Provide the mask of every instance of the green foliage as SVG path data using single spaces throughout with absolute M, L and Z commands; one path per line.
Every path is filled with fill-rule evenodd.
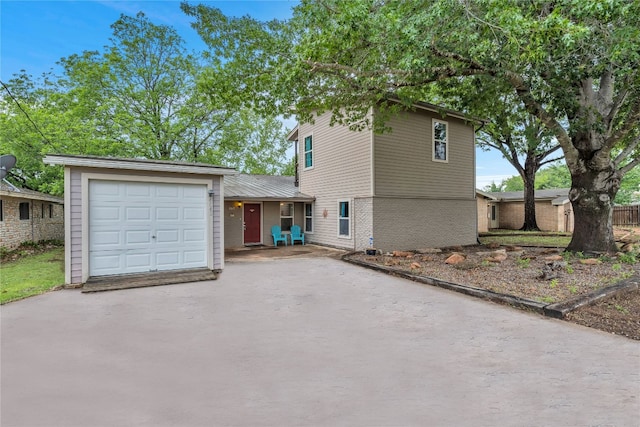
M 637 254 L 633 252 L 630 252 L 626 253 L 620 253 L 618 256 L 618 260 L 623 263 L 630 264 L 635 264 L 637 261 Z
M 640 63 L 640 2 L 623 0 L 565 0 L 549 2 L 418 0 L 392 1 L 360 0 L 326 0 L 321 2 L 307 0 L 295 7 L 291 21 L 262 23 L 248 17 L 228 18 L 215 8 L 182 4 L 183 10 L 195 19 L 194 27 L 209 46 L 213 57 L 225 58 L 214 65 L 260 110 L 294 113 L 303 121 L 311 120 L 316 112 L 331 111 L 333 123 L 341 123 L 358 130 L 372 125 L 377 131 L 385 131 L 385 118 L 434 92 L 443 100 L 459 101 L 464 111 L 487 111 L 492 124 L 522 135 L 519 142 L 536 141 L 532 137 L 536 122 L 550 143 L 560 145 L 574 182 L 582 191 L 575 212 L 577 233 L 569 246 L 573 250 L 612 251 L 613 235 L 607 228 L 598 233 L 586 233 L 597 212 L 607 213 L 621 178 L 640 162 L 639 147 L 640 87 L 636 64 Z M 520 110 L 534 118 L 531 128 L 517 125 L 510 113 L 521 119 Z M 376 120 L 371 124 L 369 112 L 376 105 Z M 509 114 L 494 114 L 504 104 Z
M 42 165 L 42 157 L 48 153 L 165 159 L 207 163 L 236 167 L 242 172 L 266 174 L 280 173 L 286 166 L 286 131 L 275 115 L 259 115 L 241 105 L 237 96 L 251 97 L 238 92 L 237 79 L 230 81 L 213 66 L 205 66 L 203 59 L 186 51 L 183 41 L 172 27 L 152 23 L 141 13 L 133 17 L 123 16 L 112 25 L 113 37 L 103 52 L 85 51 L 60 60 L 64 73 L 61 77 L 47 74 L 36 79 L 25 73 L 16 76 L 7 83 L 0 99 L 0 154 L 13 153 L 19 161 L 10 178 L 14 184 L 57 195 L 63 193 L 63 168 Z M 214 65 L 216 58 L 209 58 Z
M 519 268 L 520 268 L 524 269 L 529 267 L 530 265 L 531 259 L 529 258 L 519 258 L 516 262 Z

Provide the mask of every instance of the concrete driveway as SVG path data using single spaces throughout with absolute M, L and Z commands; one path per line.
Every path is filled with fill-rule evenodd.
M 54 292 L 1 307 L 1 426 L 20 426 L 346 426 L 637 426 L 640 412 L 640 343 L 378 273 L 328 258 L 301 258 L 228 264 L 218 281 L 88 294 L 70 290 Z

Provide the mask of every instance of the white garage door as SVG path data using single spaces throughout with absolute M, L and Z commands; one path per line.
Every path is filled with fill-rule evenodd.
M 207 189 L 206 185 L 173 184 L 117 181 L 91 180 L 89 184 L 89 275 L 94 276 L 203 267 L 207 267 Z

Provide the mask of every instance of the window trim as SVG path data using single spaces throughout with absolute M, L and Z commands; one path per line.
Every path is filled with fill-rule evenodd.
M 304 215 L 304 233 L 309 234 L 313 234 L 313 231 L 315 227 L 314 220 L 314 207 L 313 203 L 304 203 L 303 211 Z M 311 230 L 307 230 L 307 219 L 311 219 Z M 307 206 L 309 206 L 311 215 L 307 216 Z
M 295 225 L 295 203 L 291 202 L 281 202 L 280 205 L 280 226 L 283 233 L 290 233 L 290 229 L 286 231 L 282 225 L 282 219 L 285 218 L 290 218 L 291 220 L 291 226 Z M 282 206 L 285 205 L 291 205 L 291 216 L 282 216 Z
M 19 219 L 22 220 L 30 220 L 30 202 L 20 202 L 19 205 Z M 26 217 L 23 217 L 23 206 L 26 206 L 26 210 L 24 212 L 26 213 Z
M 351 239 L 352 232 L 351 229 L 352 221 L 351 223 L 352 213 L 352 207 L 353 205 L 351 199 L 339 199 L 337 202 L 337 237 L 341 239 Z M 340 234 L 340 224 L 341 220 L 345 220 L 345 218 L 348 222 L 348 235 L 344 235 Z M 348 216 L 344 217 L 341 216 L 341 203 L 347 203 L 348 209 Z
M 303 137 L 302 144 L 302 152 L 303 166 L 303 170 L 310 170 L 314 168 L 313 147 L 314 142 L 313 139 L 313 133 L 311 133 Z M 306 148 L 306 142 L 307 138 L 311 138 L 311 149 L 307 151 Z M 311 166 L 307 166 L 306 157 L 307 159 L 307 153 L 310 153 L 311 157 Z
M 431 134 L 432 140 L 432 149 L 431 147 L 432 161 L 434 162 L 445 163 L 449 163 L 449 146 L 450 142 L 449 133 L 449 123 L 446 121 L 434 118 L 432 118 Z M 436 157 L 436 147 L 435 128 L 438 123 L 445 125 L 445 141 L 437 140 L 444 143 L 445 145 L 444 159 L 440 159 Z

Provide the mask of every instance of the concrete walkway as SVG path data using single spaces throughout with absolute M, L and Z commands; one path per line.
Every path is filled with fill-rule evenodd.
M 217 281 L 87 294 L 74 290 L 58 291 L 1 307 L 1 426 L 304 426 L 637 426 L 640 412 L 640 343 L 568 323 L 534 315 L 364 269 L 330 258 L 312 258 L 230 263 Z

